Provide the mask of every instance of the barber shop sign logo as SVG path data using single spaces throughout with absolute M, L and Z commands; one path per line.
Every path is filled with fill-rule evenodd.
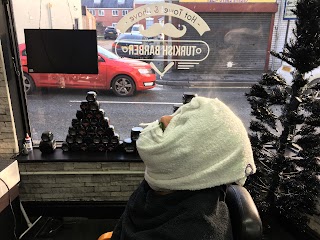
M 162 78 L 176 63 L 179 69 L 189 69 L 197 65 L 208 57 L 210 49 L 206 42 L 199 40 L 177 40 L 185 35 L 188 29 L 185 25 L 181 24 L 178 28 L 171 23 L 167 23 L 163 24 L 159 23 L 155 23 L 145 30 L 142 24 L 139 27 L 139 32 L 144 38 L 135 42 L 125 38 L 116 43 L 115 48 L 115 52 L 117 55 L 121 53 L 133 58 L 138 58 L 144 61 L 150 61 L 151 66 Z M 186 22 L 190 25 L 202 36 L 206 32 L 211 30 L 203 19 L 199 15 L 187 8 L 176 4 L 161 2 L 163 3 L 150 4 L 139 7 L 130 12 L 118 22 L 117 27 L 121 33 L 125 33 L 128 29 L 141 20 L 155 16 L 165 16 L 178 18 Z M 156 66 L 156 62 L 168 63 L 160 69 Z M 159 34 L 163 34 L 167 36 L 166 40 L 162 39 L 155 39 Z

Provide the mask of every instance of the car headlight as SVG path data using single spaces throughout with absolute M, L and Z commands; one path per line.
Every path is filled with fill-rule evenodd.
M 144 82 L 144 84 L 143 82 L 144 86 L 149 87 L 147 86 L 152 86 L 156 83 L 152 82 Z
M 142 74 L 152 74 L 152 70 L 150 69 L 138 69 L 139 73 Z

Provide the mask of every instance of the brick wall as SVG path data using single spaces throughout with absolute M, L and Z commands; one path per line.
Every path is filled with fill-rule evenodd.
M 129 197 L 143 179 L 144 171 L 144 163 L 114 162 L 53 162 L 51 163 L 19 163 L 19 167 L 21 176 L 20 195 L 22 201 L 127 201 Z
M 101 22 L 103 27 L 112 26 L 112 23 L 117 23 L 121 20 L 123 16 L 122 14 L 122 10 L 127 10 L 129 13 L 132 9 L 121 9 L 114 8 L 116 9 L 95 9 L 95 17 L 97 22 Z M 118 15 L 116 16 L 112 16 L 112 12 L 113 10 L 117 10 L 118 11 Z M 99 16 L 98 14 L 99 10 L 103 10 L 104 12 L 104 16 Z M 92 10 L 94 10 L 93 8 Z
M 3 51 L 2 53 L 1 40 L 0 43 L 0 159 L 11 157 L 13 154 L 18 152 L 18 146 L 12 111 L 9 91 L 7 81 L 4 64 Z

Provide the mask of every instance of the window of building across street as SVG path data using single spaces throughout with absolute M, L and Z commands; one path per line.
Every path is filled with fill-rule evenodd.
M 103 10 L 99 10 L 98 13 L 99 16 L 104 16 L 105 15 L 105 11 Z
M 95 15 L 95 10 L 94 9 L 90 9 L 89 11 L 94 17 Z
M 112 16 L 118 16 L 118 10 L 112 10 Z

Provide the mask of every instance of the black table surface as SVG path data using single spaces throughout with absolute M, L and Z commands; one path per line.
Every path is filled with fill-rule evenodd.
M 43 154 L 38 148 L 34 148 L 28 155 L 24 156 L 25 155 L 20 155 L 16 157 L 17 161 L 22 163 L 41 162 L 140 162 L 142 161 L 138 153 L 114 152 L 103 152 L 105 153 L 99 152 L 63 152 L 61 148 L 58 148 L 52 153 Z

